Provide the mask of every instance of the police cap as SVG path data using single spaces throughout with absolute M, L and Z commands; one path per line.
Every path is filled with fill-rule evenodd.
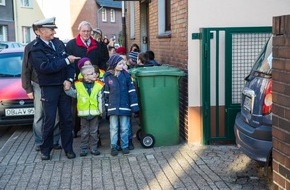
M 39 28 L 57 28 L 57 26 L 55 24 L 55 19 L 57 18 L 53 17 L 50 17 L 52 18 L 48 18 L 36 21 L 32 26 L 34 31 L 38 29 Z

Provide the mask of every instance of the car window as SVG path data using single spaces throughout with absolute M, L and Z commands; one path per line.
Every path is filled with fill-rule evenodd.
M 9 47 L 7 46 L 9 45 L 5 44 L 0 43 L 0 49 L 5 49 Z
M 0 76 L 1 78 L 6 77 L 18 77 L 21 75 L 22 63 L 22 55 L 18 53 L 14 54 L 1 54 L 0 57 Z
M 272 68 L 272 58 L 273 60 L 272 53 L 272 36 L 268 41 L 267 43 L 260 54 L 253 67 L 251 73 L 257 72 L 267 74 L 271 74 Z

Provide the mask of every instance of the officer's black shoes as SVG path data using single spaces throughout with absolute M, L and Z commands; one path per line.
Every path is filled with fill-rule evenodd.
M 76 154 L 73 152 L 68 152 L 67 151 L 66 156 L 68 159 L 72 159 L 76 157 Z
M 97 149 L 93 149 L 92 151 L 91 149 L 91 154 L 96 156 L 99 155 L 100 155 L 100 153 Z
M 58 150 L 62 149 L 61 145 L 57 144 L 54 144 L 53 147 L 53 149 Z
M 81 157 L 87 156 L 88 154 L 88 149 L 81 149 L 80 154 Z
M 40 151 L 40 146 L 35 146 L 35 151 Z
M 42 153 L 41 155 L 41 159 L 44 160 L 50 160 L 50 155 L 47 155 Z

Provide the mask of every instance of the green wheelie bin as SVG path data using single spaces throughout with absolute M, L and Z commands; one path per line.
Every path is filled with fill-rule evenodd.
M 186 76 L 184 72 L 177 68 L 169 66 L 154 66 L 152 67 L 145 67 L 135 68 L 130 70 L 131 75 L 135 83 L 138 94 L 140 110 L 140 119 L 141 127 L 136 134 L 138 140 L 140 140 L 141 144 L 144 148 L 150 148 L 154 146 L 166 146 L 179 144 L 179 80 L 182 76 Z

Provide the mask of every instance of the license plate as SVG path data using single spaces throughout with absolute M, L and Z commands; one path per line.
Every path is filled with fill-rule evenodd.
M 244 105 L 243 105 L 245 109 L 249 111 L 250 112 L 251 112 L 252 106 L 252 99 L 250 97 L 246 96 L 245 95 Z
M 34 115 L 34 108 L 16 108 L 14 109 L 5 109 L 5 116 L 14 116 L 29 115 Z

